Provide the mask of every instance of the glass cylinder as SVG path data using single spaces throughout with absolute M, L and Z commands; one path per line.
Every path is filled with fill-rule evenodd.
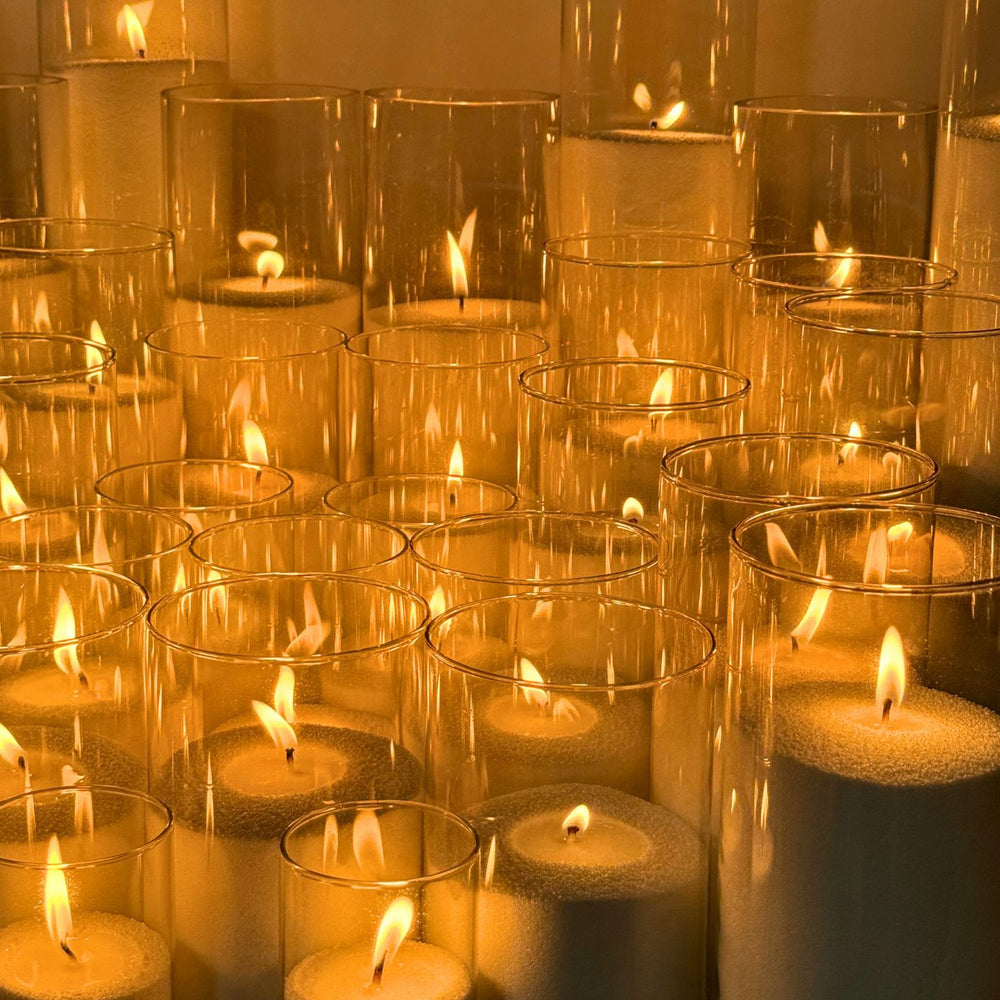
M 947 5 L 945 19 L 940 103 L 941 111 L 937 147 L 931 244 L 933 256 L 960 269 L 959 288 L 970 291 L 1000 294 L 1000 102 L 1000 12 L 991 4 Z
M 245 462 L 187 459 L 129 466 L 115 469 L 100 478 L 96 485 L 96 492 L 101 501 L 128 507 L 148 508 L 170 512 L 184 519 L 197 533 L 213 525 L 241 518 L 290 513 L 292 508 L 292 479 L 288 474 L 272 466 Z
M 169 321 L 173 291 L 173 237 L 167 231 L 130 223 L 45 218 L 0 221 L 0 321 L 5 329 L 70 334 L 112 346 L 117 356 L 121 461 L 125 464 L 173 456 L 183 420 L 178 396 L 169 383 L 148 376 L 142 336 Z
M 759 253 L 842 251 L 920 257 L 928 254 L 937 107 L 911 101 L 819 96 L 755 98 L 738 102 L 735 109 L 735 234 L 750 241 Z
M 750 383 L 738 373 L 706 366 L 636 359 L 603 359 L 549 363 L 523 372 L 520 379 L 522 394 L 518 428 L 521 469 L 518 495 L 527 505 L 556 510 L 610 512 L 655 528 L 660 461 L 664 453 L 683 444 L 741 429 L 743 404 Z
M 461 606 L 433 620 L 428 629 L 432 698 L 428 699 L 429 792 L 437 800 L 461 805 L 480 833 L 488 862 L 480 899 L 477 960 L 486 995 L 558 997 L 589 996 L 703 997 L 708 874 L 708 832 L 714 644 L 708 629 L 685 616 L 654 606 L 589 594 L 546 593 L 510 596 Z
M 86 788 L 36 791 L 0 803 L 0 995 L 11 998 L 101 997 L 125 1000 L 170 1000 L 173 942 L 170 901 L 173 872 L 171 850 L 172 817 L 165 804 L 144 794 L 111 785 Z
M 263 314 L 275 319 L 332 325 L 349 333 L 359 330 L 362 257 L 362 178 L 361 95 L 341 88 L 279 84 L 218 84 L 175 88 L 164 94 L 164 128 L 167 162 L 167 208 L 171 227 L 177 234 L 177 271 L 180 319 L 235 322 Z
M 5 515 L 21 513 L 31 507 L 79 503 L 92 499 L 95 481 L 118 462 L 118 417 L 115 351 L 74 337 L 24 334 L 1 334 L 0 339 L 0 507 Z
M 165 220 L 163 171 L 164 157 L 160 123 L 160 92 L 183 83 L 224 81 L 228 74 L 228 29 L 226 0 L 159 0 L 155 3 L 122 4 L 119 0 L 39 0 L 38 9 L 41 64 L 44 70 L 69 80 L 69 126 L 73 215 L 160 225 Z
M 936 463 L 925 455 L 900 446 L 839 435 L 799 434 L 757 434 L 726 437 L 692 443 L 664 455 L 659 482 L 659 564 L 665 604 L 697 617 L 714 630 L 721 647 L 729 599 L 729 537 L 733 528 L 746 517 L 771 509 L 812 500 L 859 499 L 932 501 L 938 474 Z
M 338 480 L 338 388 L 344 335 L 338 329 L 305 322 L 247 318 L 232 326 L 218 319 L 174 325 L 153 332 L 146 338 L 151 376 L 171 384 L 182 395 L 185 433 L 175 444 L 176 457 L 244 459 L 253 462 L 271 463 L 287 471 L 293 480 L 295 504 L 299 510 L 319 509 L 323 493 Z
M 732 187 L 732 101 L 753 94 L 757 0 L 724 0 L 711 4 L 693 4 L 684 0 L 623 0 L 615 4 L 594 4 L 584 0 L 563 0 L 562 64 L 563 132 L 561 143 L 561 233 L 596 232 L 641 226 L 656 226 L 726 235 L 730 230 Z
M 480 871 L 480 844 L 474 829 L 461 817 L 430 805 L 401 801 L 361 801 L 323 809 L 295 821 L 282 837 L 282 957 L 285 997 L 291 1000 L 327 1000 L 330 996 L 355 1000 L 383 991 L 390 995 L 467 1000 L 473 996 L 475 903 Z
M 346 479 L 409 473 L 441 473 L 457 476 L 469 475 L 507 486 L 515 486 L 518 473 L 517 418 L 518 376 L 522 370 L 542 360 L 549 346 L 537 334 L 479 326 L 434 324 L 364 332 L 348 339 L 342 450 Z
M 335 513 L 371 518 L 391 524 L 409 535 L 424 527 L 467 514 L 502 512 L 513 509 L 517 501 L 516 495 L 511 488 L 469 477 L 434 474 L 400 474 L 349 480 L 334 487 L 324 496 L 324 505 Z
M 0 565 L 0 798 L 26 789 L 97 781 L 143 789 L 146 784 L 146 715 L 143 703 L 147 596 L 135 582 L 103 570 L 78 567 Z
M 196 536 L 190 546 L 200 580 L 265 573 L 346 573 L 406 586 L 410 576 L 407 537 L 401 530 L 382 522 L 354 516 L 326 514 L 286 515 L 259 517 L 215 525 Z
M 192 527 L 181 518 L 165 511 L 132 509 L 110 505 L 43 508 L 0 519 L 0 563 L 52 563 L 93 566 L 126 576 L 140 584 L 154 600 L 186 581 L 187 547 L 193 535 Z
M 373 90 L 366 94 L 367 206 L 365 248 L 364 329 L 419 323 L 453 323 L 535 330 L 542 324 L 542 247 L 556 219 L 558 100 L 555 95 L 524 91 L 483 92 L 467 90 L 443 91 L 414 88 Z
M 428 614 L 425 603 L 406 590 L 348 576 L 285 574 L 235 578 L 209 583 L 162 598 L 150 612 L 151 674 L 148 697 L 154 721 L 151 738 L 152 787 L 175 811 L 175 859 L 186 877 L 176 888 L 178 994 L 190 998 L 282 997 L 282 979 L 279 952 L 279 838 L 293 819 L 327 804 L 369 797 L 414 800 L 423 790 L 422 749 L 412 712 L 403 713 L 404 700 L 423 677 L 422 631 Z
M 777 429 L 782 410 L 782 398 L 787 393 L 784 349 L 787 319 L 785 304 L 794 296 L 827 290 L 916 289 L 947 288 L 954 282 L 957 274 L 951 267 L 920 259 L 867 254 L 826 253 L 755 255 L 733 264 L 736 286 L 731 328 L 730 354 L 727 362 L 747 375 L 751 382 L 747 408 L 747 424 L 750 429 L 763 431 Z
M 68 214 L 70 210 L 67 83 L 58 77 L 3 74 L 0 78 L 0 132 L 3 154 L 0 158 L 0 217 L 9 218 Z
M 467 602 L 521 592 L 589 591 L 634 600 L 652 599 L 655 594 L 656 538 L 650 531 L 627 520 L 593 514 L 526 511 L 514 511 L 495 514 L 467 515 L 424 528 L 411 538 L 411 552 L 415 565 L 415 587 L 430 603 L 434 613 Z
M 737 527 L 733 535 L 728 702 L 722 718 L 722 826 L 718 864 L 720 995 L 773 1000 L 854 996 L 907 997 L 932 993 L 988 997 L 1000 991 L 1000 960 L 988 929 L 1000 919 L 1000 865 L 993 847 L 1000 795 L 1000 733 L 997 638 L 1000 520 L 963 511 L 909 504 L 810 505 L 754 516 Z
M 941 468 L 936 499 L 942 503 L 989 512 L 1000 512 L 1000 471 L 993 457 L 994 444 L 1000 437 L 1000 298 L 936 290 L 830 292 L 794 298 L 787 305 L 783 372 L 785 381 L 780 421 L 782 428 L 840 432 L 856 421 L 864 436 L 908 445 L 933 457 Z
M 554 330 L 550 338 L 559 345 L 560 358 L 623 357 L 653 357 L 713 364 L 723 363 L 726 352 L 725 331 L 733 280 L 729 267 L 746 255 L 750 247 L 742 242 L 701 235 L 652 230 L 610 234 L 582 234 L 551 240 L 546 244 L 546 297 Z

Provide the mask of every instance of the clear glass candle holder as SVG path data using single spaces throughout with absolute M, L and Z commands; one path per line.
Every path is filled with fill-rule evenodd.
M 665 229 L 597 234 L 586 233 L 550 240 L 546 245 L 546 291 L 552 342 L 559 344 L 559 356 L 565 359 L 603 357 L 653 357 L 712 364 L 722 363 L 726 355 L 726 325 L 732 285 L 731 266 L 749 252 L 748 244 L 708 235 L 677 233 Z
M 38 5 L 40 57 L 43 70 L 69 80 L 69 134 L 71 153 L 72 213 L 81 217 L 143 222 L 159 226 L 164 219 L 164 155 L 160 124 L 160 91 L 186 83 L 207 83 L 225 80 L 228 74 L 228 24 L 226 0 L 159 0 L 154 4 L 123 4 L 118 0 L 42 0 Z
M 517 502 L 516 494 L 509 487 L 464 476 L 458 477 L 445 474 L 401 474 L 386 476 L 377 476 L 345 481 L 332 488 L 324 497 L 324 506 L 336 513 L 372 518 L 391 524 L 409 535 L 424 527 L 467 514 L 500 512 L 513 509 Z
M 683 615 L 658 607 L 591 594 L 535 593 L 486 600 L 455 608 L 430 622 L 427 633 L 432 698 L 428 699 L 429 792 L 435 800 L 463 809 L 479 831 L 487 861 L 480 905 L 477 958 L 486 995 L 568 997 L 574 994 L 703 997 L 708 874 L 709 779 L 715 644 L 708 629 Z
M 518 478 L 517 408 L 519 372 L 543 360 L 549 344 L 536 334 L 509 329 L 435 324 L 368 331 L 348 339 L 342 450 L 346 479 L 410 473 L 440 473 L 478 478 L 514 487 Z
M 294 320 L 244 319 L 234 326 L 216 318 L 167 327 L 150 333 L 146 339 L 151 375 L 175 386 L 183 399 L 185 435 L 175 442 L 175 457 L 237 459 L 274 464 L 292 475 L 297 510 L 319 509 L 323 493 L 338 481 L 338 418 L 340 366 L 345 334 L 335 328 Z
M 0 169 L 0 217 L 9 218 L 69 214 L 69 163 L 67 82 L 59 77 L 4 74 L 0 76 L 0 120 L 3 137 L 3 165 Z
M 282 979 L 279 952 L 279 838 L 293 819 L 327 804 L 369 797 L 414 800 L 423 791 L 422 749 L 414 711 L 402 711 L 423 678 L 422 632 L 428 613 L 423 601 L 407 591 L 369 580 L 322 574 L 272 574 L 215 581 L 162 598 L 150 612 L 151 658 L 148 698 L 153 721 L 150 746 L 151 786 L 175 811 L 175 859 L 187 878 L 176 889 L 178 992 L 185 997 L 281 996 Z
M 411 551 L 415 566 L 415 589 L 427 599 L 435 613 L 456 605 L 487 598 L 524 592 L 586 591 L 637 600 L 652 599 L 655 594 L 656 537 L 652 532 L 630 521 L 593 514 L 540 511 L 514 511 L 494 514 L 466 515 L 423 528 L 411 538 Z
M 285 997 L 295 1000 L 324 1000 L 331 995 L 358 1000 L 382 989 L 406 996 L 431 996 L 467 1000 L 473 996 L 475 907 L 480 871 L 480 844 L 475 830 L 459 816 L 431 805 L 402 801 L 360 801 L 326 808 L 296 820 L 282 836 L 282 959 Z
M 177 233 L 177 267 L 179 319 L 237 323 L 262 314 L 277 320 L 309 322 L 337 327 L 349 333 L 359 330 L 363 214 L 361 96 L 357 91 L 314 85 L 224 83 L 173 88 L 164 94 L 164 129 L 167 163 L 167 203 L 171 228 Z
M 728 363 L 747 375 L 752 382 L 747 407 L 747 427 L 759 431 L 779 430 L 783 395 L 791 391 L 786 387 L 785 346 L 787 317 L 784 304 L 798 295 L 828 291 L 887 289 L 935 289 L 951 287 L 957 276 L 953 268 L 927 260 L 874 254 L 818 253 L 754 254 L 737 262 L 732 267 L 736 282 Z
M 139 583 L 153 599 L 184 585 L 189 572 L 187 550 L 194 531 L 182 518 L 165 511 L 127 508 L 110 505 L 82 505 L 78 506 L 43 508 L 0 519 L 0 563 L 51 563 L 92 566 L 113 571 Z
M 143 793 L 113 786 L 100 785 L 67 789 L 33 791 L 0 803 L 0 996 L 23 998 L 91 996 L 170 1000 L 173 942 L 170 900 L 173 875 L 171 848 L 172 816 L 165 804 Z
M 519 377 L 522 393 L 518 429 L 521 470 L 518 487 L 522 503 L 547 509 L 611 513 L 655 527 L 660 462 L 664 453 L 686 443 L 742 429 L 743 403 L 749 388 L 748 380 L 735 372 L 699 365 L 640 359 L 622 360 L 605 358 L 551 363 L 529 369 Z
M 890 443 L 867 441 L 843 435 L 798 434 L 737 435 L 696 442 L 668 452 L 662 460 L 659 482 L 659 564 L 665 605 L 688 613 L 711 626 L 720 642 L 726 625 L 729 596 L 729 537 L 737 523 L 756 513 L 813 500 L 933 501 L 938 472 L 936 463 L 925 455 Z
M 1000 298 L 937 290 L 835 292 L 798 297 L 787 302 L 786 340 L 783 345 L 785 386 L 780 417 L 782 428 L 840 432 L 856 421 L 865 437 L 896 441 L 926 453 L 937 461 L 941 471 L 936 496 L 940 503 L 989 512 L 1000 512 L 1000 470 L 991 454 L 1000 431 L 997 380 L 1000 363 Z
M 484 92 L 467 90 L 442 91 L 417 88 L 391 88 L 366 93 L 367 206 L 365 244 L 364 329 L 423 323 L 538 329 L 542 322 L 542 247 L 555 222 L 558 118 L 557 96 L 527 91 Z
M 107 571 L 76 566 L 5 566 L 0 567 L 0 778 L 0 798 L 33 788 L 98 781 L 145 789 L 147 742 L 144 684 L 147 596 L 137 583 Z
M 199 579 L 203 581 L 225 577 L 266 573 L 343 573 L 403 585 L 407 584 L 411 575 L 407 536 L 399 529 L 383 522 L 354 516 L 327 514 L 285 515 L 251 518 L 213 526 L 197 535 L 191 543 L 191 552 Z
M 115 352 L 105 345 L 95 345 L 74 337 L 14 333 L 0 335 L 0 508 L 5 515 L 21 513 L 30 508 L 84 502 L 92 498 L 95 481 L 118 463 L 118 414 Z
M 735 528 L 732 547 L 729 670 L 720 744 L 723 764 L 718 882 L 719 923 L 718 962 L 721 995 L 766 998 L 917 995 L 936 982 L 955 996 L 989 996 L 1000 987 L 1000 963 L 988 928 L 1000 917 L 1000 865 L 992 848 L 1000 783 L 1000 695 L 997 684 L 998 519 L 929 505 L 849 503 L 841 506 L 813 504 L 756 515 Z
M 735 185 L 734 234 L 749 240 L 759 253 L 840 251 L 923 257 L 928 254 L 934 155 L 937 130 L 937 107 L 912 101 L 822 96 L 764 97 L 738 101 L 734 112 Z
M 98 479 L 95 490 L 101 502 L 128 507 L 149 508 L 173 513 L 182 518 L 197 532 L 214 525 L 236 519 L 290 513 L 292 509 L 293 480 L 286 472 L 269 465 L 231 460 L 186 459 L 134 465 L 115 469 Z

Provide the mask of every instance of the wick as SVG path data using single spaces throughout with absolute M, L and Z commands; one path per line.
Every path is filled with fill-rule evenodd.
M 141 59 L 145 59 L 146 55 L 146 50 L 143 48 L 139 48 L 138 51 L 138 57 Z
M 883 724 L 888 722 L 892 705 L 892 698 L 888 698 L 884 700 L 881 720 Z
M 286 760 L 290 767 L 294 762 L 294 747 L 285 747 Z
M 88 382 L 88 388 L 90 395 L 94 395 L 96 392 L 96 385 L 92 382 Z
M 465 303 L 465 295 L 458 295 L 459 311 L 464 313 Z
M 385 955 L 374 968 L 370 985 L 376 988 L 380 988 L 381 986 L 385 964 Z
M 566 828 L 566 840 L 574 843 L 580 831 L 579 826 L 574 824 Z
M 799 643 L 797 638 L 794 634 L 791 637 L 791 647 L 793 652 L 797 652 L 799 649 Z
M 81 671 L 77 675 L 79 684 L 83 689 L 88 690 L 89 688 L 89 681 L 86 675 Z
M 78 958 L 70 947 L 66 940 L 60 940 L 60 946 L 64 953 L 73 961 L 78 961 Z
M 26 760 L 23 755 L 19 755 L 17 759 L 17 766 L 23 771 L 27 772 L 26 764 Z
M 844 456 L 838 453 L 837 458 L 837 463 L 838 467 L 845 464 L 845 460 Z
M 260 484 L 262 477 L 263 469 L 261 468 L 257 470 L 255 478 L 255 482 L 258 486 Z
M 269 278 L 270 276 L 266 273 L 261 276 L 261 290 L 266 291 L 268 284 Z
M 654 119 L 649 121 L 649 127 L 651 131 L 656 131 L 658 127 L 657 121 Z
M 453 506 L 457 504 L 457 494 L 454 492 L 449 492 L 449 505 Z

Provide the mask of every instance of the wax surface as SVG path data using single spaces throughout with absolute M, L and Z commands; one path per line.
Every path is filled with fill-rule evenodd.
M 542 308 L 540 304 L 521 300 L 478 298 L 465 298 L 464 306 L 460 306 L 457 298 L 432 299 L 414 303 L 399 303 L 391 307 L 380 307 L 367 310 L 364 317 L 364 329 L 369 330 L 419 323 L 449 323 L 465 325 L 504 327 L 537 332 L 542 326 Z

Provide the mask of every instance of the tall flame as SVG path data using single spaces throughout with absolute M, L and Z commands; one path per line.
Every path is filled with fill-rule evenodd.
M 584 804 L 579 804 L 565 818 L 562 823 L 562 828 L 564 835 L 567 839 L 573 839 L 584 834 L 590 826 L 591 820 L 591 814 L 589 808 Z
M 448 472 L 448 477 L 463 477 L 465 472 L 463 452 L 459 441 L 456 440 L 450 456 Z
M 888 531 L 885 525 L 880 525 L 869 535 L 862 578 L 865 584 L 884 584 L 887 578 L 889 558 L 888 543 Z
M 293 759 L 294 749 L 298 746 L 296 733 L 290 724 L 275 710 L 263 702 L 252 700 L 252 707 L 259 720 L 277 747 L 284 750 L 289 760 Z
M 397 897 L 388 907 L 377 932 L 372 956 L 371 971 L 371 986 L 380 986 L 386 968 L 391 962 L 411 929 L 414 917 L 414 906 L 411 900 L 406 897 Z
M 385 865 L 385 858 L 381 828 L 378 817 L 373 809 L 360 809 L 353 825 L 352 844 L 355 857 L 360 870 L 368 875 L 381 873 Z
M 549 706 L 550 698 L 549 693 L 536 687 L 517 685 L 518 689 L 528 704 L 544 710 Z M 520 657 L 518 664 L 518 672 L 520 679 L 535 684 L 544 684 L 544 680 L 532 662 L 524 657 Z
M 844 463 L 854 459 L 859 449 L 858 445 L 848 443 L 841 447 L 838 452 L 838 463 Z M 860 424 L 856 421 L 852 421 L 848 431 L 848 437 L 855 439 L 860 439 L 864 436 Z
M 44 909 L 48 930 L 51 938 L 69 957 L 75 957 L 68 944 L 68 939 L 73 930 L 67 883 L 62 868 L 62 858 L 57 836 L 52 834 L 48 847 L 44 884 Z
M 879 664 L 876 686 L 876 703 L 883 721 L 888 721 L 890 709 L 900 707 L 903 700 L 906 685 L 905 672 L 905 657 L 900 633 L 894 626 L 890 626 L 885 633 L 880 651 Z
M 674 373 L 672 369 L 666 369 L 659 376 L 651 392 L 648 403 L 652 406 L 665 406 L 670 405 L 673 399 L 674 383 Z
M 800 644 L 806 644 L 811 641 L 823 619 L 831 594 L 830 590 L 823 588 L 817 588 L 813 593 L 806 611 L 802 619 L 791 632 L 792 648 L 797 650 Z
M 429 609 L 432 617 L 436 617 L 447 610 L 447 602 L 443 588 L 439 585 L 435 587 L 428 600 Z
M 132 4 L 125 3 L 119 13 L 117 21 L 117 27 L 119 36 L 125 35 L 134 53 L 140 58 L 145 58 L 147 44 L 142 21 L 136 12 Z
M 6 471 L 0 466 L 0 506 L 7 517 L 26 512 L 28 508 Z
M 293 670 L 288 664 L 282 664 L 279 669 L 279 675 L 274 694 L 274 706 L 277 713 L 289 724 L 294 724 L 296 720 L 294 706 L 295 675 Z
M 843 258 L 835 267 L 826 281 L 826 286 L 837 289 L 843 288 L 852 278 L 857 267 L 858 262 L 853 256 L 853 247 L 848 247 Z
M 268 450 L 264 436 L 258 424 L 247 418 L 243 423 L 243 444 L 246 461 L 262 464 L 269 464 Z
M 25 752 L 9 730 L 4 725 L 0 723 L 0 758 L 7 762 L 12 767 L 27 771 Z
M 773 565 L 789 569 L 801 569 L 801 562 L 795 552 L 783 531 L 778 525 L 769 522 L 765 523 L 766 543 L 769 557 Z
M 77 637 L 75 617 L 69 597 L 64 589 L 60 588 L 57 600 L 57 605 L 52 637 L 54 643 L 69 643 L 54 650 L 53 657 L 59 669 L 68 676 L 73 677 L 80 686 L 86 688 L 88 684 L 87 679 L 82 670 L 78 656 L 77 644 L 69 641 Z
M 462 304 L 469 293 L 468 281 L 466 267 L 460 244 L 449 229 L 447 235 L 453 292 Z

